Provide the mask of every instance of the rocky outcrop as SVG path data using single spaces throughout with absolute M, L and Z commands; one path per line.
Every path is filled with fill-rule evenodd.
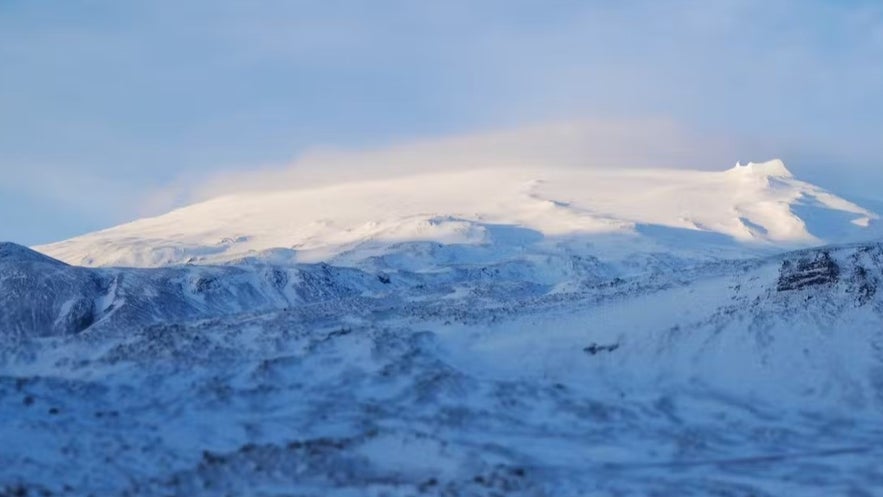
M 781 265 L 777 286 L 777 291 L 782 292 L 799 290 L 816 286 L 837 284 L 840 274 L 840 267 L 826 250 L 793 260 L 787 258 Z

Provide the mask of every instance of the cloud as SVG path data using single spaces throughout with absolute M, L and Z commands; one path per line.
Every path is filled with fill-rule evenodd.
M 665 119 L 578 120 L 562 121 L 498 130 L 419 140 L 380 148 L 357 150 L 326 148 L 312 148 L 290 163 L 236 169 L 205 177 L 187 176 L 151 193 L 143 207 L 145 212 L 158 213 L 173 206 L 242 191 L 257 191 L 312 187 L 324 184 L 378 179 L 388 177 L 479 168 L 531 167 L 626 168 L 675 168 L 722 170 L 738 160 L 766 158 L 739 155 L 750 149 L 757 153 L 762 147 L 740 145 L 736 140 L 702 134 Z

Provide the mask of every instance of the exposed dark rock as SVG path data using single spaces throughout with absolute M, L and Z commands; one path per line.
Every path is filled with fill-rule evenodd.
M 591 355 L 595 355 L 602 352 L 612 352 L 618 349 L 620 347 L 619 343 L 607 345 L 600 345 L 596 343 L 593 343 L 583 349 L 583 351 Z
M 811 256 L 803 257 L 795 261 L 785 260 L 782 264 L 777 285 L 777 291 L 781 292 L 798 290 L 815 286 L 837 284 L 840 274 L 840 268 L 827 251 L 823 251 Z

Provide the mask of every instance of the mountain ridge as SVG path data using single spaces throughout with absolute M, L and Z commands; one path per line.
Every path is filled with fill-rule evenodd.
M 221 197 L 62 242 L 36 247 L 40 251 L 70 263 L 94 266 L 120 265 L 153 267 L 172 264 L 229 262 L 275 250 L 276 261 L 286 250 L 292 262 L 342 262 L 341 255 L 352 264 L 360 263 L 355 247 L 370 246 L 372 255 L 404 242 L 426 242 L 470 246 L 494 244 L 504 253 L 520 246 L 543 253 L 585 252 L 607 259 L 643 253 L 673 251 L 692 257 L 720 251 L 722 257 L 751 256 L 765 251 L 872 238 L 879 229 L 879 215 L 794 177 L 781 161 L 775 160 L 716 172 L 676 170 L 480 169 L 302 189 L 244 193 Z M 493 240 L 487 226 L 505 226 L 537 233 L 531 240 Z

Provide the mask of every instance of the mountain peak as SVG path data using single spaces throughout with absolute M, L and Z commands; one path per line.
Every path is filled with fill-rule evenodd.
M 759 177 L 771 177 L 790 178 L 794 177 L 790 170 L 786 167 L 783 161 L 779 159 L 773 159 L 768 161 L 758 163 L 752 162 L 742 165 L 739 161 L 730 171 L 736 174 L 747 175 Z
M 72 264 L 146 266 L 192 263 L 218 263 L 254 257 L 282 248 L 296 262 L 322 262 L 346 259 L 356 263 L 370 257 L 402 251 L 409 242 L 429 242 L 460 247 L 486 247 L 496 258 L 529 252 L 556 253 L 584 252 L 593 256 L 626 257 L 634 253 L 675 250 L 704 255 L 722 247 L 729 253 L 829 243 L 866 236 L 868 223 L 855 223 L 855 219 L 875 219 L 875 214 L 808 183 L 795 180 L 781 160 L 743 165 L 722 172 L 654 169 L 636 170 L 584 169 L 563 167 L 475 169 L 290 190 L 263 192 L 224 197 L 38 249 Z

